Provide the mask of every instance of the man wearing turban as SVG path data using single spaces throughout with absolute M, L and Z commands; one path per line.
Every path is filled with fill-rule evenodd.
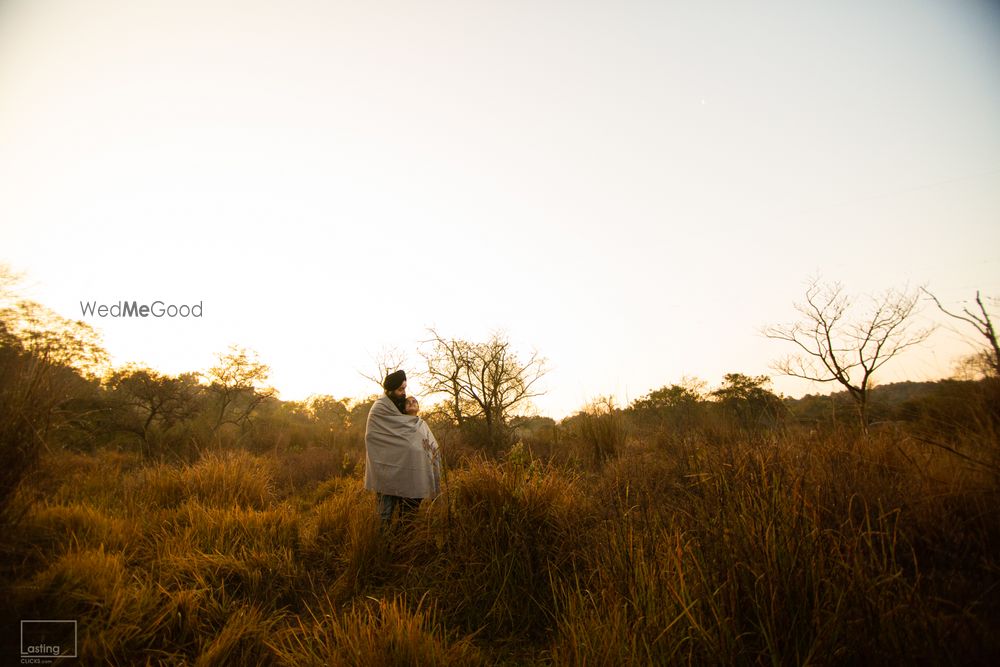
M 406 392 L 406 378 L 405 371 L 401 369 L 387 375 L 383 383 L 383 388 L 386 394 L 399 410 L 400 412 L 405 414 Z
M 384 523 L 390 522 L 397 509 L 404 518 L 416 510 L 422 499 L 436 496 L 440 491 L 440 459 L 437 442 L 426 423 L 414 413 L 406 414 L 406 375 L 402 369 L 387 375 L 383 383 L 384 395 L 377 399 L 369 412 L 365 435 L 366 459 L 365 488 L 376 493 L 378 511 Z

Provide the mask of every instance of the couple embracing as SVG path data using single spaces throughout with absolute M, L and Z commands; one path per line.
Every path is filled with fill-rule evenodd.
M 406 396 L 406 375 L 402 369 L 387 375 L 383 383 L 384 394 L 377 399 L 371 408 L 368 416 L 365 435 L 366 459 L 365 488 L 376 493 L 378 511 L 384 523 L 389 523 L 397 510 L 403 518 L 410 516 L 419 506 L 422 499 L 436 497 L 440 492 L 441 462 L 438 444 L 426 422 L 418 416 L 419 406 L 415 397 Z

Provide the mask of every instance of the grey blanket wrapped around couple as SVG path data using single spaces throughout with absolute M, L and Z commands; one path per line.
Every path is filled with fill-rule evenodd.
M 437 443 L 430 429 L 424 421 L 417 416 L 402 414 L 388 397 L 383 395 L 373 405 L 369 413 L 365 438 L 366 456 L 365 488 L 380 493 L 410 498 L 432 498 L 440 493 L 440 456 Z

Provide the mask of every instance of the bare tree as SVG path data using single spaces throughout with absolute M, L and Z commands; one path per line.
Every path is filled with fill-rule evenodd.
M 486 446 L 494 454 L 506 443 L 509 419 L 517 408 L 526 405 L 530 399 L 542 395 L 535 385 L 547 372 L 545 360 L 534 351 L 525 361 L 518 357 L 507 336 L 496 332 L 486 342 L 478 343 L 444 337 L 435 330 L 430 328 L 431 337 L 422 343 L 426 346 L 421 353 L 428 367 L 424 374 L 428 392 L 447 394 L 450 414 L 460 425 L 472 420 L 481 420 L 485 429 Z
M 467 410 L 475 411 L 473 407 L 464 408 L 463 405 L 470 400 L 463 391 L 465 370 L 471 359 L 471 344 L 466 341 L 442 336 L 432 327 L 429 331 L 431 338 L 421 344 L 431 346 L 420 351 L 427 366 L 423 376 L 429 393 L 442 393 L 447 395 L 447 413 L 460 427 L 464 423 Z
M 374 364 L 373 375 L 358 371 L 361 376 L 376 383 L 381 388 L 387 375 L 405 366 L 407 357 L 405 353 L 395 347 L 384 347 L 372 357 Z
M 994 377 L 1000 377 L 1000 344 L 998 344 L 997 334 L 991 318 L 984 304 L 979 291 L 977 289 L 975 301 L 980 312 L 976 313 L 964 307 L 961 314 L 950 311 L 944 307 L 938 298 L 927 289 L 922 288 L 923 292 L 933 300 L 941 312 L 955 319 L 971 324 L 981 336 L 985 339 L 986 349 L 976 356 L 983 361 L 982 365 L 988 374 Z
M 258 359 L 257 354 L 232 344 L 227 352 L 218 354 L 218 363 L 206 372 L 209 383 L 208 392 L 216 398 L 216 417 L 213 431 L 217 431 L 224 424 L 229 423 L 244 429 L 251 425 L 250 417 L 258 406 L 276 394 L 274 388 L 265 385 L 270 373 L 270 368 Z
M 911 318 L 917 302 L 917 294 L 891 289 L 871 298 L 870 308 L 858 317 L 851 316 L 856 300 L 845 293 L 841 283 L 823 284 L 817 279 L 810 280 L 805 293 L 805 303 L 794 305 L 803 318 L 792 324 L 767 327 L 762 331 L 768 338 L 790 342 L 799 350 L 773 365 L 782 374 L 819 382 L 837 382 L 845 388 L 855 403 L 862 429 L 868 430 L 868 403 L 873 373 L 906 349 L 924 341 L 932 333 L 930 328 L 913 329 Z

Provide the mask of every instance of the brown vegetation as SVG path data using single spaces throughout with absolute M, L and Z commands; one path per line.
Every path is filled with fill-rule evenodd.
M 715 443 L 696 435 L 671 442 L 632 411 L 619 411 L 615 419 L 633 422 L 615 457 L 593 456 L 593 442 L 566 432 L 557 447 L 563 464 L 545 463 L 524 444 L 503 463 L 472 456 L 450 471 L 443 496 L 423 507 L 413 524 L 382 531 L 357 469 L 336 471 L 318 486 L 279 485 L 276 478 L 310 459 L 236 452 L 208 456 L 193 464 L 144 464 L 140 456 L 103 451 L 92 454 L 49 453 L 15 500 L 29 506 L 5 548 L 5 583 L 14 618 L 71 618 L 79 620 L 81 657 L 89 663 L 480 664 L 500 662 L 573 664 L 946 662 L 986 664 L 997 655 L 1000 526 L 995 513 L 998 477 L 897 431 L 855 436 L 790 428 L 753 441 L 737 436 Z
M 82 664 L 472 665 L 481 664 L 995 664 L 1000 656 L 1000 438 L 1000 384 L 997 378 L 869 387 L 862 425 L 847 394 L 789 400 L 770 392 L 767 378 L 732 373 L 712 392 L 695 379 L 655 390 L 623 409 L 604 399 L 560 423 L 541 417 L 503 415 L 505 438 L 478 440 L 475 412 L 464 412 L 461 425 L 448 409 L 426 412 L 446 461 L 443 495 L 425 504 L 410 522 L 383 528 L 362 482 L 364 418 L 372 402 L 318 397 L 302 403 L 278 401 L 264 383 L 267 368 L 237 350 L 221 358 L 210 383 L 129 367 L 100 379 L 61 352 L 80 348 L 72 328 L 48 337 L 25 338 L 0 322 L 0 441 L 5 469 L 0 478 L 0 594 L 4 599 L 2 655 L 16 654 L 18 619 L 77 619 Z

